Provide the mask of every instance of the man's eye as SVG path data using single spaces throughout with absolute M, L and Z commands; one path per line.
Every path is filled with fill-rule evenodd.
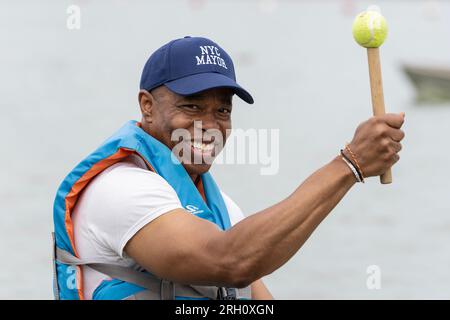
M 230 114 L 231 112 L 232 111 L 228 108 L 222 108 L 218 111 L 225 114 Z
M 194 110 L 198 110 L 201 108 L 197 105 L 193 105 L 193 104 L 191 105 L 183 105 L 182 107 L 187 109 Z

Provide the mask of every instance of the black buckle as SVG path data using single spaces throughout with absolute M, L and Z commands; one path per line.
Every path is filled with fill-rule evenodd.
M 237 300 L 236 289 L 232 288 L 228 288 L 220 287 L 218 291 L 218 300 Z

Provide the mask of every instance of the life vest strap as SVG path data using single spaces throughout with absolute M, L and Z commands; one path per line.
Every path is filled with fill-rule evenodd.
M 163 288 L 161 284 L 162 280 L 149 273 L 140 272 L 131 268 L 111 264 L 101 263 L 94 261 L 85 261 L 76 257 L 67 251 L 57 247 L 56 250 L 56 260 L 61 263 L 70 265 L 81 266 L 87 266 L 99 272 L 107 275 L 113 278 L 134 284 L 154 292 L 160 292 Z M 164 287 L 165 292 L 169 291 L 166 283 Z M 168 297 L 167 292 L 164 297 Z
M 51 233 L 52 239 L 52 245 L 53 243 L 52 249 L 53 271 L 53 291 L 55 300 L 60 300 L 60 295 L 58 285 L 57 273 L 56 262 L 55 264 L 56 258 L 56 251 L 57 249 L 56 244 L 56 240 L 55 233 L 53 232 Z
M 124 267 L 116 265 L 83 260 L 73 255 L 69 252 L 60 248 L 56 247 L 55 251 L 56 255 L 56 261 L 63 264 L 79 266 L 86 266 L 91 268 L 112 278 L 124 281 L 139 286 L 157 294 L 161 300 L 173 300 L 177 296 L 196 298 L 206 297 L 212 299 L 220 299 L 221 295 L 217 293 L 221 288 L 210 286 L 193 286 L 175 284 L 171 281 L 159 278 L 150 273 L 138 271 L 128 267 Z

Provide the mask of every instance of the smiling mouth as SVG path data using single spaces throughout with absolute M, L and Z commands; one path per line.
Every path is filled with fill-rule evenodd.
M 214 150 L 215 144 L 213 141 L 207 143 L 203 142 L 193 141 L 188 141 L 187 144 L 189 144 L 191 148 L 194 152 L 200 152 L 204 154 L 210 154 Z

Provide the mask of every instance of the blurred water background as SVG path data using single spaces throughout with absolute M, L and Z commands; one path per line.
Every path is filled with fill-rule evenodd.
M 2 139 L 0 194 L 0 299 L 52 299 L 51 252 L 52 208 L 55 192 L 62 178 L 86 155 L 128 119 L 139 119 L 137 96 L 140 73 L 149 54 L 169 40 L 187 35 L 210 37 L 226 49 L 234 59 L 238 81 L 252 93 L 257 103 L 250 107 L 236 98 L 233 119 L 235 128 L 280 129 L 280 169 L 277 175 L 261 176 L 259 165 L 221 165 L 214 168 L 213 172 L 221 187 L 250 215 L 286 197 L 311 173 L 332 159 L 345 142 L 350 140 L 357 125 L 371 115 L 370 94 L 365 50 L 357 46 L 351 36 L 351 26 L 354 16 L 374 2 L 360 1 L 259 1 L 255 0 L 235 1 L 108 1 L 104 0 L 80 1 L 0 1 L 0 131 Z M 363 185 L 356 185 L 323 223 L 304 246 L 286 265 L 264 279 L 276 299 L 411 299 L 450 298 L 450 186 L 448 166 L 450 162 L 450 104 L 415 104 L 414 89 L 400 69 L 401 63 L 450 65 L 450 3 L 446 1 L 373 1 L 380 6 L 390 25 L 390 35 L 381 50 L 386 106 L 390 112 L 406 112 L 406 136 L 400 162 L 393 170 L 394 184 L 381 186 L 378 179 L 372 179 Z M 81 30 L 70 30 L 66 27 L 67 7 L 72 4 L 81 7 Z M 366 268 L 375 264 L 381 269 L 381 290 L 368 290 Z

